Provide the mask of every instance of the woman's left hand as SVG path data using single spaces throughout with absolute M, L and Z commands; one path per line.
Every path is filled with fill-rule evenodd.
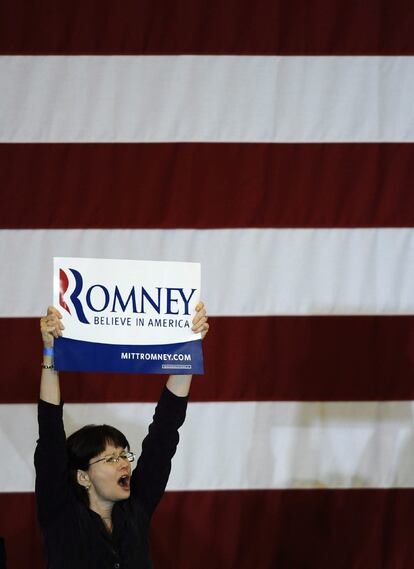
M 204 339 L 209 329 L 208 318 L 206 311 L 204 307 L 204 304 L 201 300 L 196 307 L 196 314 L 193 319 L 192 324 L 193 322 L 192 330 L 196 333 L 201 333 L 201 338 Z

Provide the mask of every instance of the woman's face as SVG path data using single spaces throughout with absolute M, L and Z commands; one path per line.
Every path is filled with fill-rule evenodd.
M 106 501 L 114 502 L 128 498 L 130 493 L 131 462 L 124 458 L 120 458 L 118 462 L 113 462 L 99 461 L 99 459 L 106 457 L 113 456 L 117 457 L 126 450 L 121 447 L 115 447 L 108 443 L 105 450 L 99 455 L 90 461 L 92 463 L 87 471 L 91 485 L 89 492 L 90 499 L 95 498 Z

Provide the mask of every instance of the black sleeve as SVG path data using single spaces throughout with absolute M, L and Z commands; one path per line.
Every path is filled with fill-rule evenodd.
M 162 393 L 154 414 L 153 421 L 149 427 L 149 431 L 142 444 L 142 452 L 132 476 L 131 483 L 131 491 L 133 496 L 138 498 L 150 518 L 165 490 L 171 469 L 171 461 L 175 453 L 179 439 L 178 429 L 183 423 L 185 419 L 188 397 L 177 397 L 165 387 Z
M 40 400 L 38 406 L 39 438 L 37 442 L 34 459 L 36 474 L 35 490 L 39 522 L 43 526 L 48 524 L 61 510 L 68 498 L 68 471 L 66 447 L 66 438 L 63 423 L 63 404 L 56 405 Z

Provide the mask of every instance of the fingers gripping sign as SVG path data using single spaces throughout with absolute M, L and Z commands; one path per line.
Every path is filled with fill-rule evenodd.
M 201 300 L 196 307 L 196 314 L 193 319 L 192 324 L 193 322 L 192 330 L 196 333 L 201 333 L 201 338 L 204 339 L 209 329 L 208 318 L 204 304 Z
M 40 329 L 44 346 L 48 348 L 52 348 L 54 344 L 54 339 L 62 335 L 64 327 L 63 323 L 61 322 L 62 316 L 60 312 L 53 306 L 49 306 L 47 312 L 46 316 L 42 317 L 40 321 Z

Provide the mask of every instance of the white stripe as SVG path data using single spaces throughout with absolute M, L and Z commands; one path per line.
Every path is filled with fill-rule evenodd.
M 162 141 L 268 141 L 272 142 L 341 141 L 414 141 L 414 106 L 411 101 L 414 90 L 414 57 L 343 57 L 205 56 L 58 56 L 5 56 L 0 59 L 0 75 L 3 79 L 0 103 L 0 140 L 15 142 L 83 141 L 112 142 L 138 141 L 149 142 Z
M 314 403 L 276 402 L 246 403 L 190 403 L 186 422 L 181 431 L 181 441 L 174 461 L 169 486 L 170 490 L 286 488 L 414 487 L 414 402 Z M 4 492 L 33 491 L 33 474 L 32 460 L 37 428 L 35 422 L 36 411 L 34 405 L 2 405 L 0 411 L 0 446 L 4 458 L 0 472 L 0 489 Z M 140 453 L 140 443 L 151 420 L 155 404 L 72 404 L 66 406 L 65 417 L 68 433 L 86 423 L 112 423 L 125 432 L 133 449 Z M 51 467 L 53 476 L 53 457 Z
M 39 316 L 52 301 L 52 256 L 118 258 L 202 262 L 202 296 L 211 315 L 251 315 L 414 314 L 414 229 L 402 228 L 397 229 L 245 229 L 223 230 L 4 230 L 0 232 L 0 316 Z

